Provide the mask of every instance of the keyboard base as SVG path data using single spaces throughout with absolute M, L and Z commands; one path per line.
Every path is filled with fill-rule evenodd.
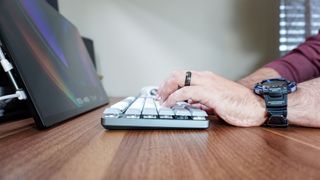
M 185 120 L 163 119 L 137 119 L 117 118 L 102 118 L 101 121 L 102 126 L 107 129 L 205 129 L 209 128 L 209 120 Z

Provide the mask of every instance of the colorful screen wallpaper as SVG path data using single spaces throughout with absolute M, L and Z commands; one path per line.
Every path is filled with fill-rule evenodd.
M 0 21 L 1 35 L 7 40 L 8 48 L 10 52 L 14 51 L 12 56 L 33 103 L 40 116 L 43 121 L 47 121 L 51 124 L 55 123 L 56 119 L 60 120 L 65 119 L 102 104 L 107 101 L 107 96 L 98 78 L 88 53 L 84 45 L 77 29 L 67 20 L 47 4 L 45 0 L 0 0 Z

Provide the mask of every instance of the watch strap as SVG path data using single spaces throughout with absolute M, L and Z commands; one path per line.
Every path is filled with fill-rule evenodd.
M 271 127 L 288 127 L 287 112 L 287 93 L 278 93 L 274 94 L 267 94 L 263 95 L 266 103 L 266 106 L 268 114 L 268 118 L 266 122 L 265 123 L 266 126 Z

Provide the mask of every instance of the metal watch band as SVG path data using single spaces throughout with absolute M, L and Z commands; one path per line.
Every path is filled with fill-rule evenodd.
M 266 103 L 266 107 L 268 112 L 268 118 L 266 122 L 265 123 L 266 126 L 271 127 L 288 127 L 287 112 L 287 94 L 285 93 L 279 93 L 281 94 L 276 93 L 278 94 L 267 94 L 263 95 Z

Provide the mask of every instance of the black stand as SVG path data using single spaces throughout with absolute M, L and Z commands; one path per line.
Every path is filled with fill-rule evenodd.
M 26 101 L 21 101 L 16 98 L 14 99 L 7 100 L 3 101 L 0 101 L 0 122 L 25 118 L 31 117 Z M 9 94 L 13 94 L 15 93 L 15 89 L 10 81 L 9 77 L 8 76 L 4 71 L 2 67 L 0 65 L 0 96 L 4 96 Z

